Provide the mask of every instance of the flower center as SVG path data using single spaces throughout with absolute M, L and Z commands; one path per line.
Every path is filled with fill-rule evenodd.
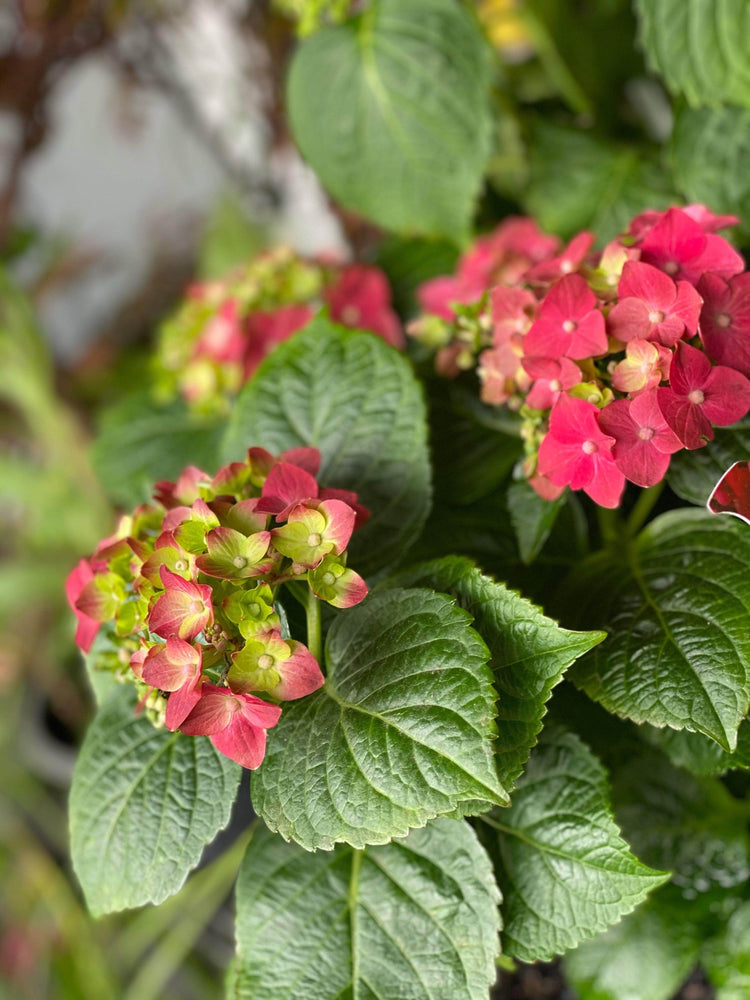
M 692 404 L 697 405 L 701 405 L 704 401 L 705 397 L 704 392 L 700 389 L 693 389 L 688 395 L 688 399 Z
M 571 320 L 567 320 L 562 323 L 562 328 L 565 333 L 571 333 L 575 331 L 577 327 L 577 323 Z
M 715 321 L 716 325 L 721 328 L 725 329 L 731 325 L 732 319 L 730 315 L 722 312 L 716 316 Z
M 655 432 L 654 428 L 645 426 L 639 428 L 638 433 L 638 437 L 642 440 L 647 441 L 651 440 L 655 436 Z
M 669 275 L 673 275 L 677 274 L 680 268 L 679 262 L 673 260 L 665 262 L 663 266 L 663 270 Z
M 258 659 L 258 667 L 264 670 L 273 667 L 275 661 L 273 656 L 267 653 L 263 653 Z
M 344 325 L 355 325 L 360 321 L 361 315 L 360 311 L 356 306 L 349 304 L 343 308 L 341 315 Z
M 650 323 L 654 324 L 658 324 L 663 322 L 665 318 L 664 312 L 657 310 L 652 310 L 649 314 L 648 318 Z
M 563 274 L 568 274 L 572 272 L 574 268 L 573 262 L 565 258 L 560 265 L 560 269 Z
M 238 569 L 242 569 L 246 567 L 248 562 L 246 557 L 240 555 L 236 555 L 232 560 L 232 564 Z
M 260 605 L 256 602 L 254 602 L 247 607 L 249 617 L 257 617 L 261 614 L 261 609 Z
M 175 569 L 178 573 L 187 570 L 187 564 L 184 560 L 180 559 L 175 562 Z
M 202 601 L 196 599 L 190 600 L 189 609 L 189 613 L 194 614 L 199 614 L 205 612 L 205 606 Z
M 323 583 L 328 586 L 334 586 L 336 578 L 333 573 L 328 570 L 323 576 Z
M 555 392 L 559 392 L 563 389 L 561 383 L 559 379 L 552 379 L 549 383 L 549 387 L 550 391 Z
M 590 455 L 596 453 L 598 450 L 598 446 L 596 442 L 590 439 L 583 442 L 582 447 L 582 451 L 586 454 Z
M 307 545 L 311 547 L 316 547 L 320 545 L 322 540 L 321 533 L 313 532 L 308 535 L 307 541 Z

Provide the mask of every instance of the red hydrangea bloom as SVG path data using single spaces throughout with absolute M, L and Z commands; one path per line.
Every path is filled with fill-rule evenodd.
M 712 271 L 728 278 L 744 270 L 744 260 L 724 238 L 712 233 L 705 233 L 699 224 L 682 210 L 672 208 L 647 232 L 640 245 L 642 260 L 657 267 L 675 279 L 683 279 L 695 284 L 705 271 Z
M 391 305 L 391 291 L 385 275 L 377 268 L 361 264 L 354 264 L 344 268 L 335 283 L 324 292 L 324 297 L 329 306 L 332 318 L 346 326 L 374 332 L 392 346 L 402 350 L 405 345 L 401 324 Z
M 222 304 L 216 314 L 207 322 L 193 348 L 193 358 L 206 357 L 221 363 L 242 362 L 245 346 L 245 337 L 240 316 L 238 301 L 230 298 Z
M 607 318 L 608 333 L 619 341 L 626 342 L 635 338 L 654 341 L 666 346 L 672 346 L 687 332 L 690 336 L 696 333 L 701 307 L 701 297 L 692 285 L 686 281 L 675 282 L 664 272 L 646 263 L 633 261 L 625 263 L 618 287 L 618 302 L 611 310 Z
M 564 277 L 554 284 L 541 304 L 536 318 L 524 340 L 524 353 L 529 356 L 558 358 L 564 355 L 575 360 L 605 354 L 608 346 L 603 314 L 597 307 L 596 297 L 582 277 L 576 273 Z
M 276 347 L 306 325 L 314 314 L 314 308 L 303 304 L 293 304 L 270 311 L 256 311 L 249 314 L 245 323 L 246 334 L 244 359 L 244 377 L 249 378 L 255 371 L 263 359 Z
M 573 490 L 582 489 L 599 505 L 612 508 L 618 506 L 626 478 L 614 462 L 612 451 L 616 440 L 602 431 L 597 420 L 599 410 L 594 404 L 562 394 L 551 410 L 549 432 L 540 445 L 538 460 L 538 473 L 548 479 L 556 486 L 569 485 Z
M 735 369 L 750 377 L 750 272 L 745 272 L 726 280 L 717 274 L 705 273 L 698 284 L 698 289 L 704 300 L 700 321 L 700 337 L 707 353 L 715 362 Z
M 670 386 L 658 388 L 658 403 L 666 421 L 687 449 L 697 449 L 714 438 L 713 425 L 724 426 L 734 423 L 750 411 L 750 381 L 738 371 L 724 366 L 714 366 L 702 352 L 681 341 L 677 345 L 670 371 Z
M 149 613 L 148 619 L 149 629 L 156 634 L 164 638 L 177 637 L 184 640 L 191 640 L 201 633 L 208 625 L 213 623 L 212 590 L 210 586 L 198 584 L 187 580 L 162 566 L 160 573 L 165 592 L 157 597 Z
M 228 675 L 228 680 L 233 691 L 244 693 L 255 691 L 265 691 L 282 701 L 299 699 L 319 689 L 325 683 L 318 662 L 305 645 L 293 640 L 284 640 L 279 630 L 273 629 L 255 635 L 248 639 L 243 649 L 233 653 L 231 658 L 233 662 Z
M 658 405 L 655 388 L 641 393 L 632 400 L 617 400 L 604 407 L 598 415 L 598 423 L 603 432 L 615 439 L 613 454 L 616 465 L 631 482 L 643 487 L 649 487 L 661 481 L 666 473 L 671 455 L 682 448 L 681 442 L 667 424 Z
M 275 726 L 281 715 L 281 708 L 252 695 L 239 693 L 204 682 L 197 703 L 179 727 L 182 732 L 188 735 L 207 735 L 216 749 L 242 766 L 251 769 L 257 768 L 263 760 L 266 743 L 266 730 Z
M 167 704 L 165 719 L 165 726 L 173 732 L 179 727 L 197 703 L 200 697 L 202 669 L 202 653 L 201 648 L 178 638 L 172 637 L 167 639 L 166 644 L 155 646 L 148 650 L 140 666 L 140 676 L 142 680 L 160 690 L 171 692 Z

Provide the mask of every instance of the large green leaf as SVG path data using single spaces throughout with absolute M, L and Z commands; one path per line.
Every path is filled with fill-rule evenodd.
M 160 480 L 175 480 L 187 465 L 195 465 L 212 474 L 217 470 L 219 445 L 224 428 L 224 422 L 192 413 L 180 399 L 166 405 L 155 404 L 148 392 L 127 397 L 104 411 L 99 431 L 93 446 L 92 459 L 95 470 L 110 498 L 120 504 L 130 508 L 151 498 L 154 483 Z
M 326 645 L 327 679 L 324 688 L 306 699 L 286 705 L 279 724 L 269 734 L 266 758 L 252 780 L 253 807 L 272 829 L 310 849 L 329 848 L 342 841 L 357 847 L 385 841 L 478 800 L 503 804 L 509 799 L 496 774 L 491 741 L 496 731 L 493 719 L 495 697 L 484 644 L 469 626 L 470 616 L 443 596 L 419 589 L 389 591 L 372 595 L 363 604 L 340 615 L 329 630 Z
M 122 687 L 109 694 L 88 731 L 75 766 L 70 799 L 70 830 L 73 865 L 93 915 L 159 902 L 176 893 L 199 860 L 205 845 L 228 823 L 242 770 L 213 748 L 209 740 L 155 729 L 145 717 L 134 715 L 135 697 L 132 687 Z
M 688 201 L 706 203 L 714 212 L 737 214 L 747 234 L 750 223 L 750 177 L 747 170 L 748 157 L 750 153 L 750 111 L 735 106 L 716 109 L 683 109 L 677 117 L 671 147 L 672 166 L 675 183 Z
M 700 778 L 673 766 L 661 753 L 647 752 L 630 760 L 613 774 L 613 799 L 617 820 L 634 851 L 649 865 L 671 868 L 673 881 L 691 896 L 718 887 L 727 888 L 743 884 L 750 875 L 750 839 L 747 828 L 749 814 L 747 805 L 733 798 L 721 782 L 710 778 Z
M 503 950 L 523 961 L 547 960 L 607 928 L 632 910 L 669 877 L 642 864 L 630 852 L 612 817 L 606 772 L 598 760 L 575 735 L 558 727 L 546 728 L 516 789 L 510 809 L 481 818 L 491 826 L 498 879 L 503 896 Z
M 649 525 L 636 539 L 590 557 L 566 583 L 560 602 L 568 611 L 569 624 L 604 627 L 609 633 L 608 641 L 578 662 L 569 677 L 608 710 L 638 722 L 702 732 L 730 751 L 735 748 L 738 728 L 750 705 L 750 631 L 747 626 L 750 611 L 750 531 L 734 518 L 712 516 L 700 510 L 678 510 L 663 515 Z
M 568 498 L 568 490 L 555 500 L 551 501 L 541 498 L 526 480 L 511 483 L 507 491 L 506 498 L 508 513 L 516 535 L 520 557 L 525 566 L 533 563 L 551 533 L 558 515 Z
M 585 1000 L 670 1000 L 697 962 L 704 930 L 697 922 L 685 919 L 686 902 L 668 886 L 655 893 L 632 913 L 601 935 L 582 944 L 566 956 L 564 964 L 566 976 Z
M 474 626 L 488 645 L 491 656 L 490 662 L 499 696 L 497 713 L 498 735 L 494 745 L 498 771 L 503 787 L 510 788 L 523 769 L 540 730 L 550 693 L 571 663 L 605 637 L 602 632 L 572 632 L 562 629 L 527 600 L 481 573 L 467 558 L 449 557 L 418 566 L 397 575 L 392 582 L 400 586 L 425 586 L 447 593 L 474 617 Z
M 649 68 L 663 77 L 670 90 L 685 97 L 694 106 L 728 103 L 750 106 L 750 7 L 745 0 L 634 0 L 640 27 L 640 43 L 646 55 Z
M 734 462 L 750 460 L 750 421 L 744 420 L 730 427 L 716 428 L 714 440 L 706 447 L 695 450 L 683 450 L 673 456 L 667 478 L 670 486 L 680 497 L 692 503 L 703 506 L 721 477 Z
M 592 229 L 601 240 L 611 239 L 625 228 L 633 215 L 648 208 L 668 207 L 675 199 L 668 177 L 661 168 L 634 148 L 613 146 L 585 132 L 564 127 L 541 120 L 532 126 L 530 140 L 530 176 L 524 204 L 528 212 L 536 217 L 544 228 L 568 237 L 583 228 Z
M 293 132 L 301 150 L 335 198 L 386 227 L 400 232 L 455 236 L 466 233 L 490 149 L 491 119 L 489 107 L 490 72 L 487 47 L 473 18 L 454 0 L 375 0 L 364 13 L 342 25 L 321 30 L 299 46 L 290 69 L 287 101 Z
M 370 519 L 353 537 L 349 547 L 351 567 L 368 574 L 398 559 L 418 534 L 426 518 L 430 501 L 430 480 L 425 409 L 421 389 L 406 358 L 372 335 L 339 327 L 318 317 L 296 336 L 278 347 L 266 360 L 239 397 L 223 444 L 226 461 L 238 460 L 249 445 L 260 445 L 274 452 L 309 444 L 322 450 L 320 480 L 324 486 L 355 490 L 371 511 Z
M 485 1000 L 495 979 L 495 960 L 499 952 L 499 897 L 489 860 L 470 827 L 463 821 L 440 819 L 402 840 L 360 851 L 342 845 L 332 852 L 309 854 L 261 829 L 253 836 L 237 884 L 237 956 L 228 991 L 231 1000 L 284 1000 L 298 997 L 307 1000 L 458 1000 Z

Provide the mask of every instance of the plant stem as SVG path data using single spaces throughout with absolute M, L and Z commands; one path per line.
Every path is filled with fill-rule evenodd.
M 640 529 L 647 519 L 651 511 L 661 495 L 664 487 L 664 480 L 653 486 L 643 490 L 630 513 L 626 526 L 627 535 L 633 537 Z
M 320 603 L 311 590 L 309 589 L 306 606 L 307 634 L 307 644 L 308 648 L 317 661 L 320 662 L 322 649 L 321 634 L 321 622 Z
M 602 541 L 603 547 L 610 547 L 618 545 L 622 540 L 622 523 L 615 509 L 604 508 L 597 505 L 596 510 L 598 523 Z

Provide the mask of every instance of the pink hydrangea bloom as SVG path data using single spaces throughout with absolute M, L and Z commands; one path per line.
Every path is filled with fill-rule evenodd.
M 75 615 L 77 622 L 75 637 L 75 642 L 82 651 L 88 653 L 100 627 L 100 622 L 78 608 L 77 603 L 84 589 L 95 578 L 89 560 L 82 559 L 71 572 L 67 578 L 65 586 L 66 597 L 71 608 Z
M 618 506 L 626 478 L 614 462 L 612 451 L 616 439 L 602 432 L 597 419 L 599 411 L 594 404 L 562 394 L 553 407 L 550 416 L 550 428 L 539 449 L 538 462 L 538 473 L 550 480 L 552 484 L 559 487 L 569 485 L 573 490 L 582 489 L 599 505 L 612 508 Z
M 738 371 L 724 366 L 714 366 L 702 352 L 681 341 L 677 346 L 670 370 L 670 386 L 657 389 L 658 403 L 666 421 L 686 448 L 695 450 L 714 438 L 713 425 L 724 426 L 734 423 L 750 411 L 750 381 Z
M 374 332 L 392 346 L 403 350 L 405 343 L 401 324 L 392 307 L 390 285 L 380 269 L 362 264 L 354 264 L 343 268 L 336 282 L 324 292 L 324 297 L 329 306 L 332 318 L 346 326 Z
M 701 307 L 701 297 L 692 285 L 686 281 L 675 282 L 664 272 L 644 262 L 627 262 L 624 266 L 618 289 L 618 301 L 609 314 L 607 320 L 608 333 L 619 341 L 626 342 L 635 338 L 653 341 L 671 347 L 686 333 L 692 336 L 696 333 Z
M 704 302 L 700 320 L 700 338 L 709 357 L 719 364 L 733 368 L 750 377 L 750 273 L 746 272 L 726 280 L 717 274 L 705 273 L 697 285 Z
M 551 287 L 540 307 L 536 318 L 524 340 L 525 355 L 556 358 L 566 356 L 575 360 L 605 354 L 608 346 L 603 313 L 597 308 L 596 297 L 584 279 L 579 274 L 571 274 L 562 278 Z
M 695 284 L 707 270 L 728 278 L 744 270 L 744 260 L 724 238 L 712 233 L 705 233 L 699 224 L 683 211 L 672 207 L 646 234 L 640 245 L 642 261 L 657 267 L 676 280 L 683 279 Z
M 216 749 L 245 768 L 256 769 L 263 760 L 266 744 L 266 730 L 275 726 L 281 715 L 281 708 L 252 695 L 239 693 L 203 682 L 199 700 L 179 728 L 186 735 L 207 735 Z
M 682 448 L 682 443 L 667 424 L 658 405 L 655 388 L 641 393 L 632 400 L 617 400 L 604 407 L 598 415 L 599 426 L 605 434 L 615 439 L 613 454 L 616 465 L 631 482 L 643 487 L 649 487 L 661 481 L 666 473 L 671 455 Z

